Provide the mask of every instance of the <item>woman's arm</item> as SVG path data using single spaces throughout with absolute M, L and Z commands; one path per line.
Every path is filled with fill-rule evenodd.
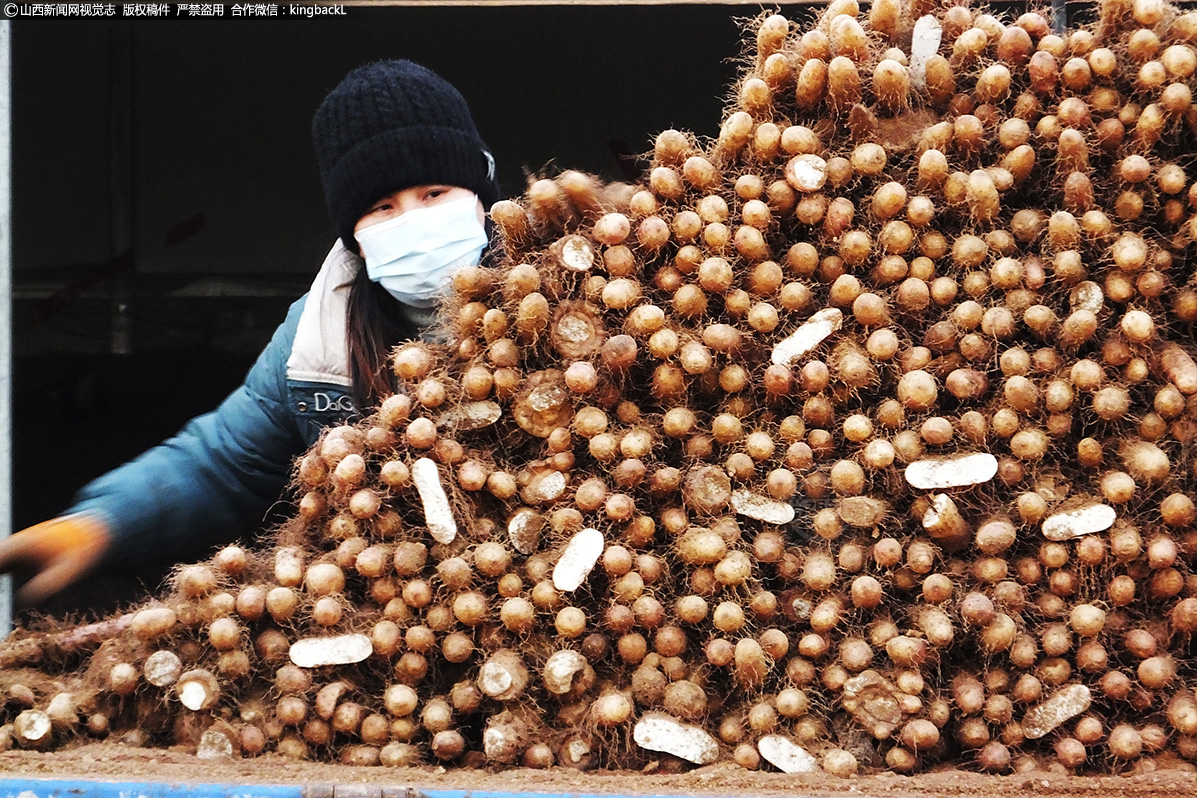
M 227 397 L 216 410 L 191 420 L 177 435 L 83 487 L 68 513 L 94 516 L 105 524 L 112 539 L 104 561 L 121 567 L 197 553 L 222 541 L 233 539 L 250 525 L 259 522 L 287 485 L 293 459 L 306 448 L 288 401 L 285 370 L 303 300 L 295 304 L 249 372 L 243 384 Z

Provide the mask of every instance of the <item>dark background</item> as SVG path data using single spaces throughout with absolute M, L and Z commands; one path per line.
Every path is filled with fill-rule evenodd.
M 715 136 L 740 47 L 741 21 L 758 13 L 753 5 L 660 5 L 656 6 L 349 7 L 341 18 L 254 20 L 17 20 L 12 23 L 14 348 L 13 524 L 17 530 L 62 512 L 79 486 L 175 432 L 188 418 L 212 408 L 237 385 L 292 301 L 304 292 L 335 237 L 326 213 L 308 133 L 311 115 L 325 93 L 358 63 L 402 56 L 434 68 L 463 92 L 497 161 L 505 195 L 521 194 L 528 175 L 571 167 L 628 180 L 659 130 L 676 127 Z M 95 598 L 73 597 L 65 607 L 88 606 Z

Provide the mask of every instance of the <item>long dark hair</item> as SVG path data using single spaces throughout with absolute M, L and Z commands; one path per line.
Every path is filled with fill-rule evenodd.
M 359 413 L 363 413 L 397 390 L 397 383 L 390 366 L 390 353 L 401 342 L 418 337 L 422 330 L 404 315 L 400 306 L 381 285 L 370 280 L 364 263 L 351 282 L 346 322 L 349 372 L 352 398 Z M 505 250 L 495 234 L 493 221 L 488 215 L 483 224 L 489 242 L 481 257 L 480 265 L 492 268 L 503 260 Z
M 364 265 L 359 269 L 350 286 L 346 324 L 349 374 L 353 401 L 359 413 L 363 414 L 396 389 L 395 378 L 389 366 L 390 354 L 393 348 L 403 341 L 417 336 L 420 332 L 411 321 L 404 318 L 399 305 L 382 286 L 370 280 Z

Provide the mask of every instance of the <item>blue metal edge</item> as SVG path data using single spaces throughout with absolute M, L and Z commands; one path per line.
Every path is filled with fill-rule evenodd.
M 189 795 L 198 798 L 304 798 L 306 789 L 302 786 L 168 783 L 164 782 L 118 782 L 79 780 L 60 780 L 29 778 L 7 778 L 0 776 L 0 798 L 182 798 Z

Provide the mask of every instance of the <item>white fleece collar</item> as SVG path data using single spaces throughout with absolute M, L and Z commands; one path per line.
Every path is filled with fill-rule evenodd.
M 361 259 L 352 253 L 338 240 L 326 257 L 311 287 L 299 320 L 291 352 L 286 364 L 288 379 L 306 382 L 328 383 L 347 387 L 351 385 L 348 364 L 348 348 L 346 328 L 349 296 L 352 282 L 362 264 Z

